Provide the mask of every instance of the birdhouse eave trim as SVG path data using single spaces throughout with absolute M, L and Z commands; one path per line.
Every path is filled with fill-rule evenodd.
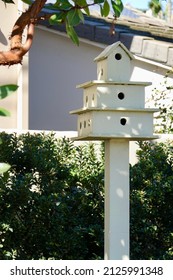
M 91 108 L 82 108 L 71 111 L 70 110 L 70 114 L 78 114 L 78 115 L 90 112 L 132 112 L 141 113 L 139 112 L 144 113 L 152 113 L 159 112 L 159 109 L 153 108 L 124 108 L 120 107 L 114 108 L 107 107 L 103 108 L 102 107 L 98 108 L 99 107 L 95 107 Z
M 125 81 L 118 82 L 103 80 L 93 80 L 91 81 L 90 81 L 77 85 L 76 88 L 87 88 L 95 85 L 98 86 L 102 86 L 106 85 L 104 86 L 115 85 L 122 85 L 129 86 L 127 85 L 138 86 L 149 86 L 153 84 L 151 82 L 147 82 Z
M 91 135 L 81 136 L 70 138 L 74 141 L 97 141 L 106 140 L 115 139 L 125 141 L 139 141 L 139 140 L 143 141 L 159 139 L 159 136 L 154 134 L 150 136 L 148 135 L 135 136 L 123 135 L 124 136 L 118 135 L 93 135 L 89 134 Z
M 123 44 L 119 41 L 115 43 L 111 45 L 110 45 L 103 50 L 94 60 L 96 62 L 106 59 L 112 52 L 114 50 L 119 46 L 120 47 L 124 50 L 131 60 L 135 59 L 135 58 L 130 51 L 126 48 L 124 44 Z

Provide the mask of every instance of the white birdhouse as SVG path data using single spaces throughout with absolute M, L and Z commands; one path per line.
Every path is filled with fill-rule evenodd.
M 75 140 L 105 140 L 105 228 L 104 232 L 105 236 L 105 259 L 116 260 L 125 259 L 129 259 L 130 244 L 129 229 L 130 220 L 129 207 L 129 140 L 143 140 L 156 138 L 153 134 L 153 113 L 158 110 L 145 108 L 145 87 L 151 83 L 137 82 L 130 81 L 132 70 L 132 60 L 135 59 L 122 43 L 117 42 L 104 50 L 95 60 L 97 63 L 97 80 L 91 81 L 77 87 L 83 88 L 83 108 L 70 112 L 73 114 L 78 114 L 78 136 Z
M 93 60 L 97 62 L 97 76 L 98 80 L 113 81 L 120 81 L 118 82 L 125 81 L 129 81 L 132 73 L 131 60 L 135 58 L 133 56 L 127 49 L 120 41 L 109 46 L 98 56 Z
M 145 87 L 151 84 L 150 83 L 140 82 L 134 82 L 130 81 L 132 71 L 131 66 L 134 57 L 121 42 L 118 42 L 109 46 L 98 56 L 95 59 L 98 71 L 97 76 L 98 80 L 91 81 L 78 86 L 79 88 L 83 88 L 83 108 L 70 112 L 73 114 L 78 114 L 78 139 L 89 140 L 125 138 L 130 140 L 155 138 L 153 135 L 153 113 L 158 110 L 152 109 L 145 109 Z

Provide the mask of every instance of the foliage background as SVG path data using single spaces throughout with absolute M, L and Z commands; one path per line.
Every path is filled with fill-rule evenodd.
M 50 258 L 57 259 L 92 259 L 98 258 L 103 252 L 103 211 L 99 210 L 103 208 L 103 165 L 101 160 L 97 160 L 93 145 L 81 147 L 74 147 L 73 143 L 64 139 L 58 140 L 52 135 L 45 135 L 41 134 L 33 135 L 28 134 L 19 136 L 19 138 L 14 134 L 9 135 L 2 132 L 1 137 L 3 143 L 0 147 L 1 160 L 10 164 L 12 169 L 0 177 L 0 259 L 46 259 Z
M 58 139 L 52 134 L 25 134 L 21 135 L 1 133 L 0 155 L 3 162 L 7 162 L 12 166 L 9 171 L 0 176 L 0 259 L 103 259 L 104 200 L 104 145 L 97 147 L 91 143 L 76 147 L 69 139 Z M 173 259 L 173 194 L 172 190 L 173 180 L 173 173 L 172 166 L 173 152 L 172 143 L 166 144 L 150 144 L 146 142 L 141 144 L 138 152 L 139 162 L 131 168 L 131 195 L 130 199 L 131 205 L 131 259 Z

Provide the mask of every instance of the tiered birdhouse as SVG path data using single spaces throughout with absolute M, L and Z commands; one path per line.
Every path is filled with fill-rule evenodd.
M 83 108 L 70 112 L 73 114 L 78 114 L 78 135 L 77 139 L 82 140 L 93 140 L 116 139 L 125 138 L 131 140 L 150 139 L 157 138 L 153 136 L 153 113 L 157 111 L 156 109 L 151 109 L 145 108 L 145 87 L 151 84 L 147 82 L 136 82 L 130 81 L 132 70 L 132 64 L 133 56 L 121 42 L 117 42 L 107 47 L 95 60 L 97 63 L 97 80 L 92 81 L 79 85 L 78 88 L 83 88 Z

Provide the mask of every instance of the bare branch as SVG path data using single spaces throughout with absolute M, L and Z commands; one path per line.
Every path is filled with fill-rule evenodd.
M 32 44 L 34 32 L 34 27 L 37 22 L 39 14 L 42 9 L 47 1 L 48 0 L 35 0 L 33 3 L 26 12 L 23 12 L 19 18 L 18 18 L 13 27 L 10 39 L 10 51 L 0 52 L 0 65 L 10 65 L 8 66 L 15 64 L 22 63 L 23 56 L 28 52 Z M 23 45 L 22 43 L 22 36 L 25 29 L 26 27 L 27 29 L 27 37 L 26 41 Z

